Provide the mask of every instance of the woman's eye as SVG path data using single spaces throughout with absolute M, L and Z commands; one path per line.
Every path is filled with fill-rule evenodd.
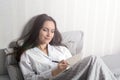
M 47 31 L 47 29 L 43 29 L 43 31 Z
M 56 32 L 54 31 L 54 30 L 50 32 L 52 33 Z

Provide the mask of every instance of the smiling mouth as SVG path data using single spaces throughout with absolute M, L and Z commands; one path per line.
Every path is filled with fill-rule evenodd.
M 50 40 L 50 38 L 45 38 L 46 40 Z

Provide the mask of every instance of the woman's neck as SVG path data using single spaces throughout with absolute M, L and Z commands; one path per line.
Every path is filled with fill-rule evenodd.
M 45 44 L 42 45 L 42 44 L 38 46 L 41 50 L 43 50 L 47 49 L 47 45 Z
M 48 55 L 48 46 L 45 44 L 41 45 L 43 44 L 41 44 L 37 47 L 46 54 Z

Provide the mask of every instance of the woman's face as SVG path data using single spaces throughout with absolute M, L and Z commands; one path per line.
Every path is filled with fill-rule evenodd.
M 54 37 L 55 25 L 53 21 L 45 21 L 43 25 L 43 26 L 39 32 L 39 38 L 40 44 L 49 44 L 50 42 L 53 38 Z

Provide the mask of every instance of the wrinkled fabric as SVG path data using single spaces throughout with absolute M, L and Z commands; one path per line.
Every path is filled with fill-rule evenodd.
M 52 79 L 53 80 L 117 80 L 113 74 L 109 69 L 104 63 L 101 58 L 94 56 L 90 56 L 86 58 L 85 58 L 74 65 L 69 69 L 61 73 L 57 76 Z
M 52 70 L 56 69 L 58 64 L 59 63 L 52 62 L 54 61 L 58 61 L 65 60 L 73 56 L 71 54 L 69 51 L 66 47 L 62 46 L 56 46 L 48 45 L 48 55 L 47 55 L 37 47 L 32 48 L 27 50 L 21 55 L 21 59 L 19 63 L 19 65 L 25 80 L 42 80 L 49 79 L 53 77 L 51 71 L 52 73 Z

